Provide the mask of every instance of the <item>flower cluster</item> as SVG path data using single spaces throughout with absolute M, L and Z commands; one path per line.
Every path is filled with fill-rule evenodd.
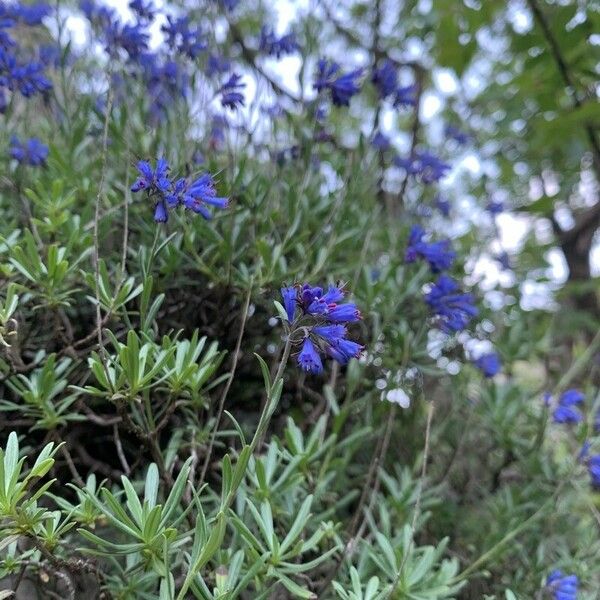
M 553 421 L 558 424 L 575 424 L 580 423 L 583 419 L 581 412 L 576 408 L 585 401 L 585 396 L 579 390 L 573 389 L 569 389 L 560 395 L 552 414 Z M 551 398 L 548 394 L 545 399 L 547 404 L 551 404 Z
M 146 161 L 140 161 L 137 166 L 140 175 L 131 188 L 131 192 L 146 191 L 149 197 L 155 201 L 154 212 L 154 218 L 156 222 L 166 222 L 168 218 L 168 210 L 181 205 L 188 209 L 200 214 L 207 220 L 213 218 L 207 206 L 213 206 L 224 210 L 228 205 L 228 198 L 217 197 L 214 180 L 210 174 L 205 174 L 189 183 L 184 177 L 173 181 L 169 176 L 169 167 L 166 159 L 162 158 L 157 161 L 155 169 Z
M 377 89 L 381 99 L 392 98 L 393 105 L 396 107 L 403 106 L 416 106 L 416 86 L 412 85 L 403 87 L 398 85 L 398 76 L 396 68 L 391 60 L 385 60 L 382 65 L 374 69 L 371 80 Z
M 166 24 L 162 26 L 162 30 L 166 35 L 166 44 L 173 50 L 187 56 L 191 59 L 197 58 L 201 52 L 207 48 L 207 44 L 203 40 L 203 33 L 199 26 L 192 26 L 187 16 L 176 18 L 168 15 Z
M 362 69 L 357 69 L 347 73 L 343 73 L 339 64 L 333 61 L 329 61 L 325 59 L 319 59 L 317 70 L 317 75 L 313 86 L 319 93 L 326 90 L 330 92 L 333 104 L 337 106 L 348 106 L 351 98 L 360 91 L 360 84 L 359 80 L 363 73 Z
M 436 242 L 428 242 L 424 240 L 426 233 L 424 229 L 418 225 L 414 225 L 411 230 L 407 247 L 405 253 L 405 261 L 410 264 L 420 258 L 427 261 L 433 273 L 437 273 L 449 269 L 452 265 L 455 259 L 456 255 L 452 248 L 449 240 L 443 240 Z
M 546 583 L 546 588 L 553 596 L 554 600 L 577 600 L 578 583 L 578 579 L 576 575 L 565 575 L 559 570 L 554 570 L 548 575 Z
M 271 29 L 263 26 L 261 29 L 259 48 L 262 53 L 269 55 L 274 56 L 278 59 L 285 55 L 291 54 L 297 51 L 299 47 L 294 33 L 288 33 L 279 38 L 274 33 Z
M 447 275 L 442 274 L 432 286 L 425 296 L 425 301 L 436 315 L 439 321 L 439 325 L 443 332 L 450 333 L 460 331 L 466 328 L 473 317 L 477 316 L 478 310 L 474 304 L 474 298 L 471 294 L 459 292 L 459 287 L 456 281 Z
M 417 151 L 411 156 L 406 158 L 398 157 L 394 158 L 394 164 L 399 167 L 405 170 L 408 175 L 413 175 L 419 177 L 423 183 L 430 184 L 438 181 L 444 177 L 452 167 L 450 165 L 431 153 L 426 151 L 421 152 Z
M 352 357 L 358 357 L 363 349 L 361 345 L 347 338 L 348 332 L 345 324 L 360 320 L 361 315 L 355 304 L 343 302 L 345 293 L 342 287 L 330 286 L 326 293 L 322 288 L 305 285 L 286 287 L 281 290 L 286 317 L 291 329 L 290 334 L 301 333 L 301 349 L 297 357 L 298 365 L 305 371 L 315 374 L 323 372 L 321 354 L 325 354 L 344 366 Z
M 42 24 L 42 20 L 51 13 L 52 9 L 49 5 L 43 2 L 39 2 L 34 4 L 24 4 L 21 2 L 10 3 L 8 4 L 3 2 L 0 8 L 0 18 L 7 19 L 12 19 L 28 26 L 34 26 Z
M 244 106 L 245 100 L 241 90 L 245 87 L 245 83 L 241 82 L 241 76 L 235 73 L 233 73 L 217 92 L 221 94 L 221 105 L 235 111 L 240 106 Z
M 7 5 L 3 2 L 0 6 L 0 112 L 4 113 L 8 104 L 7 91 L 12 93 L 19 92 L 24 98 L 29 98 L 37 94 L 44 94 L 53 87 L 44 73 L 46 65 L 42 60 L 33 60 L 30 56 L 24 59 L 20 54 L 20 48 L 8 32 L 18 23 L 28 26 L 34 26 L 42 24 L 42 19 L 50 13 L 50 7 L 42 3 L 27 6 L 20 3 Z
M 10 156 L 21 164 L 33 166 L 40 166 L 44 164 L 48 155 L 48 147 L 45 145 L 37 138 L 32 138 L 23 143 L 15 136 L 11 136 L 10 143 Z

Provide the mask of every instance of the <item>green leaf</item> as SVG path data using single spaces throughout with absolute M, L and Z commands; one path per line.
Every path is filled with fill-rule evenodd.
M 157 501 L 159 481 L 159 475 L 157 466 L 155 463 L 151 463 L 148 469 L 145 484 L 144 500 L 146 501 L 151 509 L 155 507 Z

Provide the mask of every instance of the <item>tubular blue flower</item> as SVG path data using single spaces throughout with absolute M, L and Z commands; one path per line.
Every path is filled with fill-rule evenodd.
M 155 169 L 152 168 L 150 163 L 142 160 L 138 162 L 137 166 L 140 176 L 131 187 L 131 192 L 136 192 L 144 190 L 154 194 L 156 192 L 164 194 L 168 193 L 171 187 L 171 183 L 168 177 L 169 165 L 165 158 L 158 158 Z
M 209 220 L 213 217 L 205 205 L 209 205 L 222 209 L 227 208 L 228 204 L 228 198 L 224 197 L 217 197 L 216 192 L 215 183 L 211 175 L 206 173 L 192 183 L 186 191 L 183 197 L 183 203 L 185 207 L 193 211 L 202 215 L 205 219 Z
M 293 322 L 295 317 L 296 307 L 297 290 L 293 287 L 283 287 L 281 291 L 284 306 L 287 316 L 289 323 Z
M 322 364 L 313 357 L 321 352 L 329 356 L 344 366 L 351 358 L 359 356 L 364 346 L 346 338 L 348 331 L 342 323 L 357 321 L 361 314 L 353 303 L 344 304 L 344 290 L 339 286 L 330 285 L 325 293 L 322 287 L 305 284 L 301 286 L 285 287 L 281 289 L 288 322 L 297 322 L 297 330 L 303 331 L 303 347 L 297 361 L 305 370 L 317 373 L 322 371 Z
M 233 73 L 225 83 L 221 87 L 218 91 L 218 93 L 222 94 L 221 101 L 222 106 L 235 110 L 240 106 L 244 106 L 245 100 L 243 94 L 239 91 L 244 88 L 246 84 L 240 82 L 241 76 L 237 74 Z
M 596 454 L 591 456 L 587 459 L 587 464 L 588 472 L 590 476 L 591 480 L 591 484 L 594 490 L 600 490 L 600 454 Z
M 344 366 L 351 358 L 358 358 L 363 350 L 363 346 L 351 340 L 343 338 L 338 340 L 326 348 L 327 353 L 338 362 Z
M 582 422 L 583 418 L 580 412 L 576 407 L 584 401 L 585 397 L 582 393 L 575 389 L 571 389 L 562 393 L 553 412 L 553 421 L 558 424 L 576 424 Z
M 11 136 L 10 145 L 10 156 L 21 164 L 33 166 L 40 166 L 44 164 L 48 155 L 48 147 L 36 138 L 31 138 L 24 144 L 15 136 Z
M 294 33 L 289 33 L 278 39 L 272 30 L 264 26 L 261 29 L 259 45 L 260 51 L 265 54 L 275 56 L 279 59 L 284 55 L 291 54 L 298 50 L 298 46 Z
M 380 97 L 384 99 L 393 94 L 396 90 L 398 81 L 398 77 L 396 69 L 393 63 L 389 60 L 385 60 L 381 66 L 375 69 L 372 75 L 371 80 L 377 89 Z
M 355 322 L 361 320 L 361 314 L 356 305 L 352 303 L 337 305 L 329 310 L 326 317 L 331 321 L 336 323 Z
M 600 433 L 600 407 L 596 412 L 594 416 L 594 425 L 593 425 L 595 434 L 596 433 Z
M 564 575 L 561 570 L 554 570 L 548 575 L 546 583 L 546 588 L 553 596 L 554 600 L 577 600 L 578 583 L 578 579 L 576 575 Z
M 320 357 L 310 339 L 306 337 L 303 343 L 301 351 L 298 356 L 297 361 L 299 365 L 304 371 L 319 375 L 323 370 L 323 365 Z
M 408 85 L 410 86 L 399 87 L 396 89 L 393 102 L 393 107 L 410 106 L 415 107 L 417 103 L 417 97 L 416 99 L 417 89 L 416 85 Z
M 166 43 L 171 49 L 189 57 L 189 58 L 194 59 L 203 51 L 207 48 L 207 44 L 202 41 L 203 33 L 200 27 L 195 27 L 191 26 L 188 16 L 184 16 L 177 18 L 167 15 L 167 23 L 160 28 L 167 36 Z
M 410 264 L 420 257 L 427 261 L 433 273 L 437 273 L 449 269 L 452 265 L 456 256 L 451 247 L 449 240 L 444 240 L 437 242 L 426 242 L 422 239 L 426 236 L 424 229 L 418 225 L 414 225 L 411 230 L 407 247 L 405 253 L 405 261 Z
M 341 325 L 324 325 L 320 326 L 315 326 L 312 328 L 312 332 L 322 338 L 330 344 L 335 345 L 343 339 L 347 334 L 347 330 L 345 326 Z
M 159 223 L 163 223 L 168 221 L 168 212 L 166 203 L 164 199 L 159 199 L 155 206 L 154 214 L 154 218 L 155 222 Z
M 492 378 L 498 373 L 499 373 L 502 367 L 500 359 L 497 353 L 493 352 L 491 353 L 487 353 L 480 356 L 472 362 L 481 370 L 486 378 Z
M 459 288 L 458 284 L 449 276 L 442 274 L 425 295 L 425 300 L 431 310 L 438 316 L 440 329 L 448 333 L 460 331 L 466 328 L 472 318 L 478 314 L 478 310 L 474 305 L 474 299 L 472 295 L 458 292 Z
M 351 98 L 359 91 L 360 85 L 358 81 L 362 75 L 362 69 L 357 69 L 345 74 L 340 72 L 340 66 L 335 62 L 324 59 L 320 59 L 318 63 L 317 74 L 313 87 L 319 92 L 326 90 L 330 91 L 333 104 L 337 106 L 348 106 Z

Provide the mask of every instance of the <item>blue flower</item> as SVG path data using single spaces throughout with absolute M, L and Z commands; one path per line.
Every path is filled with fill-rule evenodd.
M 419 176 L 424 183 L 428 184 L 439 181 L 443 177 L 444 177 L 451 168 L 451 166 L 429 152 L 424 151 L 422 152 L 416 152 L 412 157 L 404 158 L 396 157 L 394 164 L 399 167 L 405 169 L 408 175 L 412 175 Z
M 24 164 L 32 166 L 40 166 L 44 164 L 48 155 L 48 147 L 36 138 L 31 138 L 24 144 L 15 136 L 11 136 L 10 145 L 10 156 L 21 164 Z
M 320 374 L 323 370 L 323 365 L 320 357 L 309 337 L 304 339 L 301 351 L 297 357 L 297 361 L 300 367 L 305 371 L 314 374 Z
M 155 198 L 154 221 L 161 223 L 168 221 L 168 212 L 166 199 L 166 195 L 170 190 L 172 184 L 168 176 L 169 167 L 167 162 L 163 157 L 157 160 L 155 169 L 154 170 L 148 161 L 139 161 L 137 166 L 140 176 L 131 187 L 131 192 L 146 191 L 150 196 Z
M 33 61 L 22 64 L 18 63 L 14 55 L 10 54 L 6 49 L 0 47 L 0 88 L 6 87 L 11 91 L 19 91 L 23 96 L 28 98 L 37 93 L 43 93 L 51 89 L 52 85 L 44 75 L 44 66 L 41 62 Z
M 557 405 L 553 412 L 553 422 L 560 424 L 575 424 L 580 423 L 583 419 L 582 415 L 576 407 L 584 401 L 585 397 L 582 393 L 575 389 L 571 389 L 562 393 L 558 400 Z
M 594 425 L 593 425 L 595 434 L 596 433 L 600 433 L 600 407 L 596 412 L 594 416 Z
M 472 362 L 481 370 L 486 378 L 492 378 L 498 373 L 499 373 L 502 367 L 500 359 L 497 353 L 493 352 L 481 355 Z
M 371 80 L 377 89 L 381 98 L 384 99 L 393 94 L 396 90 L 398 81 L 398 77 L 396 69 L 393 63 L 389 60 L 385 60 L 381 66 L 375 69 L 372 75 Z
M 429 307 L 438 316 L 440 328 L 447 333 L 460 331 L 466 328 L 472 318 L 478 314 L 478 310 L 474 305 L 474 299 L 471 294 L 459 293 L 459 286 L 452 278 L 444 274 L 442 274 L 425 295 L 425 300 Z
M 176 18 L 167 15 L 167 24 L 163 25 L 161 29 L 167 36 L 167 45 L 172 49 L 194 60 L 208 46 L 202 41 L 203 33 L 200 27 L 192 27 L 187 16 Z
M 290 323 L 294 321 L 296 309 L 296 304 L 297 292 L 294 287 L 286 287 L 281 289 L 281 292 L 284 303 L 284 307 L 287 315 L 288 320 Z
M 9 16 L 24 23 L 25 25 L 32 26 L 40 25 L 45 17 L 50 15 L 52 11 L 51 7 L 48 4 L 41 2 L 34 4 L 28 4 L 26 5 L 19 2 L 6 8 L 7 9 Z
M 391 147 L 391 143 L 389 137 L 382 133 L 378 131 L 373 138 L 371 142 L 372 146 L 377 149 L 381 151 L 387 150 Z
M 222 106 L 235 110 L 236 110 L 238 106 L 244 106 L 245 100 L 243 94 L 239 91 L 244 88 L 246 84 L 240 82 L 241 76 L 237 74 L 233 73 L 225 83 L 221 87 L 218 92 L 222 94 L 221 101 Z
M 414 225 L 411 229 L 408 245 L 405 252 L 405 262 L 412 263 L 419 257 L 425 259 L 429 264 L 432 272 L 437 273 L 449 269 L 454 261 L 456 255 L 452 249 L 449 240 L 444 240 L 437 242 L 426 242 L 422 239 L 426 236 L 424 229 L 418 225 Z
M 228 198 L 216 197 L 216 190 L 213 178 L 209 174 L 205 174 L 189 184 L 185 178 L 181 178 L 173 182 L 168 177 L 169 167 L 167 161 L 162 158 L 157 161 L 155 170 L 148 161 L 139 161 L 138 168 L 140 175 L 131 188 L 132 192 L 145 191 L 156 200 L 154 217 L 156 222 L 166 222 L 168 218 L 168 209 L 182 205 L 186 208 L 200 214 L 207 219 L 213 218 L 206 205 L 221 208 L 226 208 L 228 204 Z
M 148 0 L 131 0 L 129 3 L 129 7 L 132 11 L 136 13 L 139 18 L 144 20 L 151 21 L 154 19 L 156 13 L 156 9 L 152 2 Z
M 272 30 L 264 26 L 261 29 L 259 47 L 260 51 L 268 55 L 276 56 L 278 60 L 283 55 L 291 54 L 298 50 L 298 46 L 294 33 L 289 33 L 278 39 Z
M 342 338 L 327 346 L 326 347 L 326 353 L 339 363 L 343 365 L 347 364 L 351 358 L 358 358 L 363 350 L 363 346 L 351 340 Z
M 169 165 L 165 158 L 158 158 L 155 169 L 154 170 L 149 162 L 142 160 L 138 162 L 137 166 L 140 176 L 131 187 L 131 192 L 137 192 L 143 190 L 153 193 L 159 193 L 166 194 L 171 187 L 171 183 L 168 177 Z
M 216 192 L 215 183 L 211 175 L 207 173 L 194 181 L 183 194 L 183 204 L 186 208 L 202 215 L 206 220 L 213 218 L 206 205 L 213 206 L 222 209 L 227 208 L 228 204 L 228 198 L 224 197 L 217 197 Z
M 504 210 L 504 205 L 502 201 L 498 201 L 492 200 L 486 206 L 487 211 L 491 213 L 492 215 L 496 215 L 501 214 Z
M 546 586 L 547 590 L 551 592 L 555 600 L 577 600 L 578 583 L 578 579 L 576 575 L 563 575 L 562 571 L 558 570 L 554 570 L 547 576 Z
M 126 51 L 130 60 L 137 61 L 141 55 L 148 51 L 148 45 L 150 38 L 148 31 L 144 29 L 145 25 L 141 23 L 129 24 L 123 24 L 112 18 L 104 30 L 104 34 L 106 38 L 106 50 L 109 55 L 114 57 L 116 53 L 115 50 L 120 47 Z
M 417 88 L 415 84 L 407 86 L 398 87 L 395 92 L 393 103 L 394 107 L 406 106 L 410 106 L 415 107 L 417 103 L 416 92 L 417 94 Z
M 360 313 L 353 303 L 344 303 L 344 290 L 337 286 L 330 286 L 325 293 L 322 287 L 305 285 L 284 287 L 281 291 L 288 322 L 293 323 L 291 335 L 296 331 L 302 331 L 303 348 L 298 357 L 298 363 L 305 370 L 319 374 L 323 369 L 319 352 L 329 356 L 344 366 L 352 357 L 358 357 L 363 350 L 363 346 L 347 338 L 348 332 L 343 323 L 352 322 L 360 319 Z
M 326 90 L 330 91 L 333 104 L 337 106 L 348 106 L 352 96 L 359 92 L 360 86 L 359 80 L 362 75 L 362 69 L 357 69 L 348 73 L 341 73 L 339 65 L 335 62 L 324 59 L 320 59 L 318 63 L 317 74 L 313 87 L 319 92 Z
M 593 455 L 587 459 L 587 464 L 588 472 L 591 478 L 592 487 L 596 490 L 600 491 L 600 454 L 595 454 L 597 455 Z

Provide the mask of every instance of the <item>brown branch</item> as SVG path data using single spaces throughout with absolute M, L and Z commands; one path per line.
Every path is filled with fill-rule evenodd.
M 579 108 L 583 105 L 583 101 L 578 93 L 576 83 L 571 73 L 558 43 L 551 29 L 547 19 L 539 5 L 537 0 L 526 0 L 545 38 L 558 69 L 567 89 L 567 92 L 571 98 L 575 107 Z M 592 125 L 586 124 L 585 129 L 593 155 L 594 166 L 596 171 L 597 179 L 600 180 L 600 145 Z
M 378 469 L 381 462 L 387 451 L 393 427 L 397 406 L 393 405 L 388 414 L 384 436 L 380 436 L 378 444 L 372 458 L 371 462 L 359 501 L 349 528 L 347 534 L 349 539 L 344 549 L 321 583 L 319 589 L 319 594 L 322 594 L 327 587 L 331 584 L 345 558 L 351 555 L 354 551 L 359 540 L 357 533 L 361 524 L 361 516 L 363 516 L 363 509 L 369 497 L 370 499 L 369 504 L 371 507 L 379 488 L 379 478 Z M 375 477 L 375 483 L 373 486 L 373 478 Z
M 197 487 L 200 488 L 204 481 L 210 460 L 216 436 L 224 409 L 226 398 L 234 378 L 240 353 L 242 341 L 247 320 L 252 290 L 252 283 L 248 289 L 242 313 L 240 329 L 238 335 L 234 352 L 230 374 L 225 385 L 219 401 L 215 423 L 210 437 L 209 444 L 201 471 Z

